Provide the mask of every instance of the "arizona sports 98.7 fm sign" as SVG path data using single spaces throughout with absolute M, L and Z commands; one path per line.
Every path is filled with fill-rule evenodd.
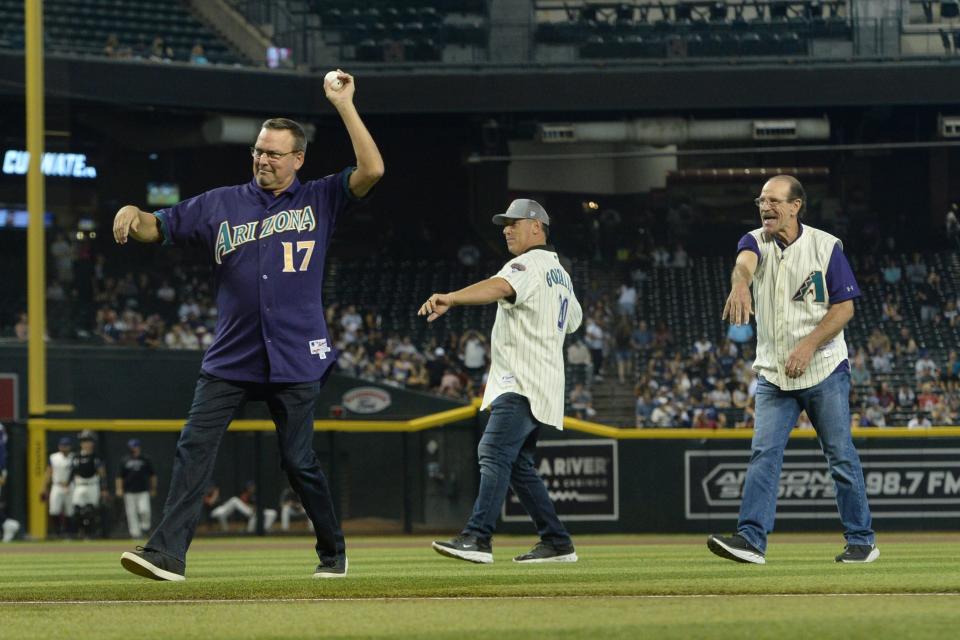
M 960 449 L 930 449 L 863 449 L 859 450 L 871 512 L 874 518 L 952 518 L 960 515 Z M 685 515 L 688 520 L 737 518 L 750 453 L 742 451 L 686 451 L 685 456 Z M 816 449 L 786 451 L 778 491 L 777 518 L 836 518 L 835 487 L 822 452 Z
M 619 503 L 617 457 L 617 440 L 548 440 L 538 442 L 536 467 L 561 518 L 570 521 L 615 521 L 619 519 Z M 530 521 L 515 493 L 510 489 L 503 509 L 502 518 L 505 522 Z

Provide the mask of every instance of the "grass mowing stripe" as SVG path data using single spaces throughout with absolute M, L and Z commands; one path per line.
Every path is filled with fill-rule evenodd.
M 505 640 L 562 636 L 563 640 L 661 638 L 668 640 L 693 638 L 771 640 L 814 637 L 818 640 L 848 640 L 907 637 L 921 640 L 949 637 L 955 631 L 957 602 L 939 599 L 895 596 L 879 598 L 791 597 L 775 606 L 758 606 L 754 598 L 721 596 L 716 598 L 600 599 L 471 600 L 451 601 L 424 600 L 330 601 L 319 603 L 211 603 L 129 607 L 74 605 L 4 609 L 3 633 L 19 640 L 56 637 L 105 640 L 127 640 L 132 636 L 212 640 L 280 637 L 371 638 L 442 640 L 492 636 Z
M 930 597 L 960 597 L 960 592 L 944 592 L 942 593 L 844 593 L 808 594 L 786 593 L 740 594 L 616 595 L 590 596 L 543 596 L 527 595 L 505 596 L 445 596 L 374 598 L 278 598 L 232 599 L 126 600 L 29 601 L 0 601 L 0 607 L 19 605 L 54 606 L 68 605 L 72 606 L 145 605 L 224 604 L 304 603 L 339 602 L 464 601 L 529 600 L 547 600 L 551 601 L 566 600 L 624 600 L 722 598 L 876 598 L 889 597 L 893 598 Z

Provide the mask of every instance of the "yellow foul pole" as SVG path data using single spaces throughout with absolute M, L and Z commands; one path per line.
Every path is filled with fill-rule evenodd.
M 27 243 L 28 281 L 27 285 L 29 336 L 28 343 L 28 410 L 30 418 L 43 416 L 47 410 L 45 327 L 45 237 L 44 219 L 45 205 L 44 178 L 41 171 L 41 163 L 44 151 L 44 69 L 43 46 L 43 0 L 24 0 L 25 24 L 26 147 L 29 154 L 29 166 L 27 174 L 27 205 L 29 216 Z M 41 494 L 45 468 L 45 430 L 30 427 L 28 431 L 28 492 L 33 497 Z M 28 519 L 30 535 L 41 540 L 46 534 L 46 517 L 43 503 L 34 499 L 29 501 Z

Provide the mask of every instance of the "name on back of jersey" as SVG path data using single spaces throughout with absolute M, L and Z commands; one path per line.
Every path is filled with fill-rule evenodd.
M 546 273 L 546 283 L 548 287 L 552 287 L 555 284 L 562 286 L 572 291 L 572 287 L 568 275 L 560 268 L 551 268 Z

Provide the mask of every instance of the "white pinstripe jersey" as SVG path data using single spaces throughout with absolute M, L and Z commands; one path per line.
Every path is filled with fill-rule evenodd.
M 573 291 L 571 278 L 561 265 L 556 253 L 543 247 L 530 250 L 510 260 L 496 275 L 508 281 L 516 293 L 515 301 L 499 300 L 496 318 L 491 337 L 491 366 L 481 408 L 486 409 L 500 394 L 512 392 L 528 398 L 533 416 L 542 423 L 562 429 L 565 381 L 563 355 L 564 336 L 577 330 L 582 322 L 582 309 Z
M 826 275 L 834 247 L 843 245 L 839 239 L 827 233 L 803 224 L 801 235 L 790 245 L 783 250 L 773 238 L 760 229 L 749 232 L 757 242 L 760 252 L 760 260 L 752 282 L 755 313 L 758 331 L 757 355 L 752 369 L 771 383 L 784 390 L 809 389 L 825 379 L 849 356 L 842 329 L 832 340 L 818 348 L 804 373 L 798 378 L 787 378 L 784 369 L 788 356 L 800 341 L 812 332 L 826 314 L 830 306 L 830 293 L 826 283 Z
M 62 484 L 69 483 L 71 479 L 74 458 L 72 454 L 63 454 L 60 450 L 49 455 L 49 463 L 52 471 L 51 478 L 53 484 Z

